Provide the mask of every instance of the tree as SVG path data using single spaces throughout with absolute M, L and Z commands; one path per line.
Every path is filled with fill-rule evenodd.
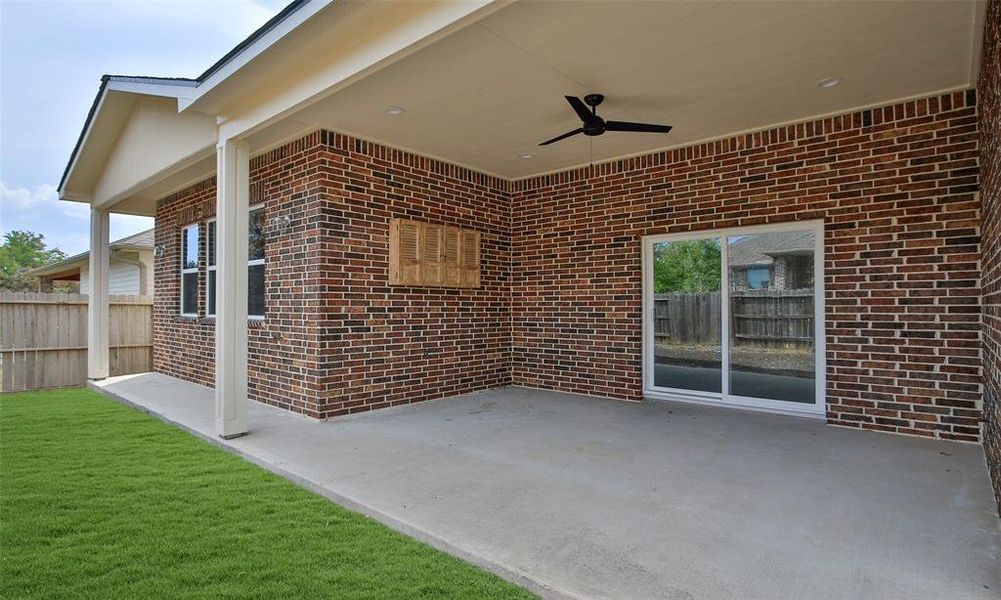
M 680 292 L 706 292 L 719 291 L 721 283 L 721 251 L 718 239 L 702 239 L 698 240 L 669 242 L 654 245 L 655 274 L 655 293 Z
M 29 290 L 35 287 L 35 278 L 26 275 L 26 271 L 62 260 L 66 257 L 65 253 L 57 248 L 48 249 L 43 235 L 27 231 L 12 231 L 5 234 L 3 243 L 0 247 L 0 289 L 19 291 Z

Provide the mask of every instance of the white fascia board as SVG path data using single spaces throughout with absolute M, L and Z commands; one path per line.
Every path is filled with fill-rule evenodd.
M 91 116 L 86 123 L 85 129 L 82 135 L 78 146 L 73 153 L 72 158 L 60 183 L 57 189 L 57 195 L 60 200 L 68 200 L 86 202 L 90 202 L 90 197 L 82 194 L 66 194 L 64 187 L 69 181 L 82 153 L 83 153 L 97 117 L 101 112 L 107 97 L 107 86 L 105 85 L 101 90 L 96 106 Z
M 194 93 L 195 85 L 180 85 L 174 84 L 131 81 L 109 80 L 105 91 L 115 91 L 152 96 L 177 98 L 179 102 L 183 99 L 190 98 Z
M 280 23 L 256 40 L 241 52 L 231 59 L 192 89 L 192 94 L 183 98 L 179 98 L 179 111 L 183 112 L 190 108 L 197 111 L 196 103 L 201 98 L 249 63 L 275 43 L 333 2 L 335 0 L 312 0 L 291 14 Z
M 66 171 L 66 175 L 61 181 L 57 190 L 58 198 L 62 200 L 84 202 L 92 202 L 91 194 L 68 192 L 64 189 L 76 167 L 80 157 L 86 150 L 93 129 L 100 116 L 106 109 L 105 102 L 110 92 L 119 92 L 153 96 L 177 98 L 180 103 L 182 97 L 190 96 L 195 88 L 193 83 L 189 85 L 173 83 L 164 83 L 134 80 L 128 81 L 111 77 L 106 77 L 106 81 L 100 90 L 96 105 L 88 121 Z

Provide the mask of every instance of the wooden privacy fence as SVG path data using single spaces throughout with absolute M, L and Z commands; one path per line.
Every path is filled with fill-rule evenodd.
M 806 347 L 812 344 L 814 323 L 814 290 L 734 291 L 731 295 L 731 333 L 735 340 L 746 344 L 766 347 Z M 656 343 L 663 344 L 720 345 L 720 336 L 721 292 L 699 293 L 673 293 L 655 294 L 654 301 Z
M 77 294 L 0 292 L 0 392 L 13 392 L 85 384 L 87 375 L 87 295 Z M 110 299 L 109 317 L 110 375 L 114 376 L 149 371 L 152 367 L 152 297 L 112 295 Z

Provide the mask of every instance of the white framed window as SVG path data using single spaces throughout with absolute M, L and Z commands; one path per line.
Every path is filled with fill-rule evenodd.
M 265 245 L 266 241 L 264 208 L 261 204 L 250 208 L 249 218 L 248 245 L 248 318 L 264 319 L 266 307 L 265 280 Z
M 207 243 L 206 247 L 207 279 L 206 314 L 210 317 L 215 317 L 217 264 L 216 257 L 216 218 L 214 217 L 207 220 L 206 227 L 206 237 Z
M 193 224 L 183 228 L 181 234 L 180 297 L 180 315 L 188 317 L 198 317 L 199 241 L 199 224 Z
M 250 208 L 248 238 L 248 317 L 252 319 L 264 319 L 266 306 L 265 296 L 265 245 L 266 241 L 264 211 L 263 205 L 256 205 Z M 215 317 L 217 263 L 216 258 L 216 218 L 207 221 L 207 316 Z

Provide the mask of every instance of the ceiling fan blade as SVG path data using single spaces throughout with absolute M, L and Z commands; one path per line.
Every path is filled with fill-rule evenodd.
M 565 96 L 566 99 L 578 116 L 582 122 L 587 122 L 593 119 L 595 115 L 580 98 L 572 96 Z
M 666 133 L 672 131 L 672 126 L 642 123 L 638 123 L 615 121 L 605 121 L 606 131 L 633 132 Z
M 578 129 L 568 132 L 546 141 L 539 144 L 541 146 L 548 145 L 553 143 L 570 137 L 584 132 L 582 128 L 578 128 Z

